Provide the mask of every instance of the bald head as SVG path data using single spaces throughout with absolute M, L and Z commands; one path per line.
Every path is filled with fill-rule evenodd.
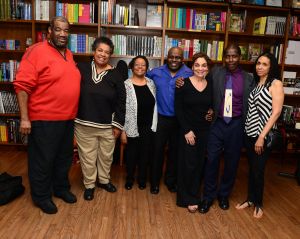
M 181 68 L 183 59 L 183 49 L 180 47 L 173 47 L 169 49 L 167 59 L 167 65 L 171 73 L 175 73 Z

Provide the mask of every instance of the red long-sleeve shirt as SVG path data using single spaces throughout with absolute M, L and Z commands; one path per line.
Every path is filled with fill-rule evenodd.
M 74 119 L 76 115 L 78 107 L 78 103 L 80 92 L 80 73 L 73 59 L 72 53 L 66 49 L 65 58 L 61 55 L 59 51 L 46 41 L 44 42 L 35 44 L 28 49 L 27 50 L 23 57 L 14 82 L 14 87 L 17 94 L 20 91 L 25 91 L 29 96 L 28 107 L 29 117 L 31 121 L 36 120 L 67 120 Z

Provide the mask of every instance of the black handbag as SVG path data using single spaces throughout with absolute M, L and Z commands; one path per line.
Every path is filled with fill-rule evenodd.
M 266 142 L 265 140 L 266 146 L 266 147 L 272 149 L 277 148 L 281 148 L 283 145 L 283 136 L 280 130 L 276 128 L 272 128 L 269 132 L 266 137 Z M 258 109 L 257 105 L 256 108 L 260 118 L 262 119 L 262 116 Z
M 283 144 L 283 136 L 280 130 L 278 129 L 274 129 L 272 128 L 269 132 L 267 136 L 266 137 L 266 147 L 269 148 L 273 149 L 276 148 L 281 148 Z
M 3 173 L 1 174 L 0 175 L 0 205 L 4 205 L 10 202 L 16 198 L 17 197 L 23 194 L 25 189 L 23 185 L 22 184 L 22 177 L 20 176 L 12 176 L 7 173 Z

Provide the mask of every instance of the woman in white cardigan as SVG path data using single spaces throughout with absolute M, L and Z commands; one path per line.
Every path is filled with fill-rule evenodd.
M 151 154 L 153 139 L 153 134 L 156 130 L 157 121 L 156 92 L 155 86 L 153 81 L 145 76 L 149 66 L 149 62 L 145 56 L 137 56 L 129 63 L 129 67 L 132 71 L 132 77 L 125 81 L 126 95 L 126 109 L 124 130 L 121 136 L 121 141 L 123 144 L 127 144 L 126 151 L 126 168 L 127 174 L 125 188 L 128 190 L 132 189 L 136 166 L 138 169 L 137 179 L 139 187 L 142 190 L 146 188 L 147 173 L 147 169 Z

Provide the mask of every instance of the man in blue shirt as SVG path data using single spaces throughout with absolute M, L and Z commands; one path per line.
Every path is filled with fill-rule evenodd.
M 157 130 L 155 135 L 154 150 L 154 155 L 151 167 L 151 187 L 150 192 L 153 194 L 159 194 L 159 185 L 162 171 L 164 156 L 164 150 L 167 143 L 168 143 L 168 158 L 166 166 L 165 179 L 165 183 L 169 191 L 174 192 L 178 191 L 177 190 L 177 135 L 179 126 L 176 118 L 174 109 L 175 87 L 176 78 L 185 78 L 193 75 L 192 70 L 183 64 L 183 50 L 179 47 L 173 47 L 168 51 L 167 64 L 154 69 L 147 73 L 147 77 L 151 78 L 154 82 L 156 86 L 156 95 L 158 111 L 158 119 Z

